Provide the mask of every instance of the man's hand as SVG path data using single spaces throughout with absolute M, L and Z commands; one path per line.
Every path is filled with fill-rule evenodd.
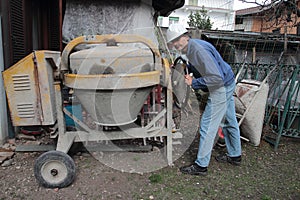
M 185 74 L 185 83 L 190 86 L 192 85 L 192 80 L 193 80 L 192 76 L 191 76 L 187 74 L 186 76 Z

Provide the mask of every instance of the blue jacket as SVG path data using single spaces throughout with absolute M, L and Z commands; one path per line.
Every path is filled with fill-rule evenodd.
M 219 53 L 212 44 L 203 40 L 195 39 L 190 39 L 188 43 L 188 47 L 186 55 L 189 61 L 194 67 L 201 75 L 201 77 L 196 77 L 192 82 L 192 87 L 195 89 L 206 89 L 211 90 L 219 88 L 223 86 L 228 86 L 234 82 L 234 74 L 229 64 L 225 62 Z

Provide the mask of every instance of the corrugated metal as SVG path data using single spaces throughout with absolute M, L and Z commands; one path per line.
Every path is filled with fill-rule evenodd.
M 28 28 L 29 24 L 28 23 L 26 28 L 25 25 L 25 1 L 23 0 L 11 0 L 10 3 L 10 12 L 11 32 L 12 49 L 12 53 L 13 63 L 15 63 L 27 55 L 26 44 L 30 43 L 31 41 L 26 40 L 26 35 L 27 37 L 26 31 Z
M 49 50 L 61 50 L 60 47 L 61 39 L 60 32 L 61 34 L 60 17 L 60 5 L 59 7 L 60 0 L 50 0 L 48 8 L 49 16 L 48 14 L 49 18 L 48 21 L 49 21 L 47 29 L 48 29 L 49 37 Z

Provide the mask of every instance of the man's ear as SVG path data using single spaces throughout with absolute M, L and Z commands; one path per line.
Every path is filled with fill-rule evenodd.
M 167 42 L 167 47 L 170 49 L 172 49 L 174 45 L 173 44 L 172 42 L 168 43 Z

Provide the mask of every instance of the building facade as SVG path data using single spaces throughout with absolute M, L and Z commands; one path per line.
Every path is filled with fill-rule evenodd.
M 282 2 L 268 6 L 262 7 L 260 6 L 256 7 L 248 8 L 236 11 L 235 22 L 235 31 L 253 32 L 274 33 L 278 33 L 282 34 L 284 33 L 296 35 L 300 35 L 300 1 L 298 0 L 293 2 L 292 1 L 288 1 Z M 288 4 L 287 2 L 292 2 Z
M 233 8 L 234 4 L 234 0 L 216 0 L 212 1 L 208 0 L 186 0 L 184 6 L 174 11 L 167 17 L 158 17 L 158 25 L 162 27 L 167 27 L 171 24 L 175 23 L 179 23 L 184 24 L 187 28 L 189 27 L 188 22 L 188 16 L 193 12 L 200 10 L 204 7 L 204 9 L 208 11 L 207 14 L 209 16 L 212 23 L 212 30 L 234 30 L 234 24 L 235 12 Z

